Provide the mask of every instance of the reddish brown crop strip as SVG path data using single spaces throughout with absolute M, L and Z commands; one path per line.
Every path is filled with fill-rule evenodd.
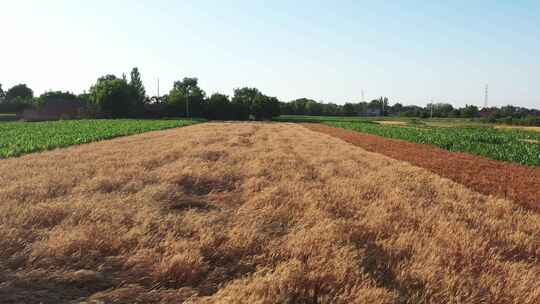
M 344 140 L 369 151 L 378 153 L 425 168 L 435 173 L 471 188 L 483 194 L 497 196 L 515 201 L 524 206 L 540 212 L 540 168 L 521 165 L 491 160 L 464 153 L 452 152 L 428 145 L 424 145 L 357 132 L 328 126 L 320 124 L 303 124 L 303 126 L 311 130 L 321 132 Z

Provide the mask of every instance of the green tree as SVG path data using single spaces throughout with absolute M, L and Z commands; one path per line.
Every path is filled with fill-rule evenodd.
M 404 107 L 403 106 L 400 102 L 397 103 L 390 107 L 390 111 L 392 115 L 398 115 L 403 112 Z
M 25 84 L 18 84 L 9 89 L 5 94 L 5 99 L 9 101 L 12 100 L 18 99 L 20 100 L 27 101 L 32 99 L 34 95 L 33 91 Z
M 463 107 L 462 114 L 462 116 L 466 118 L 474 118 L 479 116 L 479 110 L 477 106 L 471 105 L 466 105 L 464 109 Z
M 327 103 L 329 104 L 324 104 L 324 108 L 323 115 L 328 116 L 338 116 L 343 115 L 342 111 L 340 106 L 334 103 Z
M 70 92 L 66 91 L 67 92 L 59 91 L 49 91 L 44 93 L 39 96 L 39 99 L 58 99 L 69 100 L 73 100 L 77 99 L 77 96 L 74 94 Z
M 279 102 L 277 98 L 273 97 L 269 97 L 262 94 L 257 94 L 253 100 L 250 113 L 254 118 L 258 120 L 263 119 L 271 119 L 272 117 L 279 116 L 280 111 L 279 106 Z
M 0 84 L 0 99 L 3 99 L 5 97 L 5 93 L 2 87 L 2 84 Z
M 301 99 L 297 99 L 290 102 L 291 106 L 289 107 L 290 111 L 291 112 L 285 113 L 285 112 L 282 114 L 297 115 L 308 115 L 308 109 L 307 111 L 306 105 L 311 102 L 317 102 L 315 101 L 310 99 L 304 98 L 299 98 Z
M 305 104 L 305 108 L 307 115 L 319 116 L 323 114 L 324 106 L 322 103 L 317 102 L 313 100 L 307 100 Z
M 355 111 L 354 105 L 351 103 L 345 103 L 343 107 L 343 114 L 346 116 L 354 116 L 358 114 Z
M 205 93 L 198 85 L 198 78 L 185 78 L 181 81 L 176 81 L 173 86 L 172 90 L 171 90 L 167 99 L 169 115 L 175 116 L 192 117 L 198 117 L 202 116 L 204 107 Z
M 257 89 L 255 88 L 243 87 L 245 88 L 235 89 L 234 91 L 234 95 L 231 101 L 233 105 L 235 112 L 235 119 L 240 120 L 245 120 L 249 119 L 252 114 L 252 106 L 255 100 L 258 96 L 263 94 Z
M 134 67 L 131 72 L 130 75 L 130 80 L 129 85 L 133 88 L 135 97 L 140 103 L 144 103 L 146 95 L 146 92 L 143 83 L 141 79 L 141 75 L 137 67 Z
M 78 99 L 77 95 L 67 91 L 66 92 L 58 91 L 49 91 L 40 95 L 36 100 L 36 104 L 39 108 L 41 106 L 48 101 L 52 101 L 71 102 L 79 102 L 83 100 Z
M 128 83 L 125 80 L 116 78 L 114 75 L 106 75 L 98 79 L 95 85 L 90 88 L 90 100 L 98 107 L 99 112 L 109 115 L 114 118 L 124 118 L 133 116 L 133 95 L 132 90 Z
M 270 97 L 268 100 L 269 104 L 268 108 L 269 112 L 269 118 L 276 117 L 281 115 L 281 110 L 280 105 L 279 107 L 280 102 L 277 97 Z
M 207 103 L 206 117 L 209 119 L 225 120 L 229 120 L 234 119 L 234 114 L 233 108 L 228 96 L 214 92 L 208 100 Z

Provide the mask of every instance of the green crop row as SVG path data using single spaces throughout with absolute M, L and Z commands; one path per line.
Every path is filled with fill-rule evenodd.
M 49 122 L 37 122 L 33 123 L 21 122 L 6 123 L 0 124 L 0 158 L 12 157 L 34 152 L 92 142 L 100 140 L 152 131 L 178 127 L 189 125 L 198 122 L 194 120 L 136 120 L 124 119 L 122 120 L 73 120 Z
M 411 127 L 382 125 L 369 123 L 355 122 L 323 121 L 328 125 L 348 129 L 385 137 L 399 139 L 422 144 L 426 144 L 433 145 L 451 151 L 465 152 L 497 160 L 504 161 L 514 162 L 527 165 L 540 165 L 540 133 L 514 130 L 502 130 L 486 127 L 475 127 L 465 128 L 457 127 L 449 128 L 427 127 Z

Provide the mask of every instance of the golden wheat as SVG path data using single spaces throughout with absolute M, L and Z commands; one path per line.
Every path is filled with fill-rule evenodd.
M 54 303 L 97 300 L 122 303 L 311 303 L 540 303 L 540 215 L 520 208 L 511 202 L 481 195 L 420 168 L 363 150 L 340 140 L 289 124 L 229 123 L 209 123 L 172 130 L 150 133 L 0 161 L 0 303 Z

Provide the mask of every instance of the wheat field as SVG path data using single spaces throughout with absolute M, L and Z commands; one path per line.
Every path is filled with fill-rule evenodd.
M 108 303 L 540 303 L 540 214 L 522 209 L 513 202 L 482 195 L 418 167 L 367 151 L 330 136 L 311 131 L 299 125 L 271 123 L 207 123 L 177 129 L 154 132 L 0 161 L 0 303 L 64 303 L 101 301 Z

